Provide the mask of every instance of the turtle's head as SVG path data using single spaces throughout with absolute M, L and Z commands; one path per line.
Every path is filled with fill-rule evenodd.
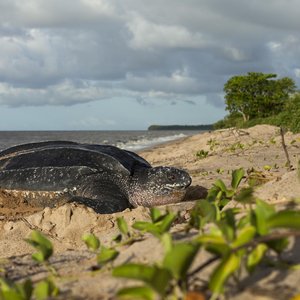
M 183 198 L 186 192 L 186 188 L 191 184 L 191 178 L 187 172 L 173 167 L 156 167 L 152 168 L 139 169 L 132 177 L 131 187 L 129 189 L 129 201 L 134 207 L 139 206 L 143 206 L 150 207 L 167 204 L 180 202 Z

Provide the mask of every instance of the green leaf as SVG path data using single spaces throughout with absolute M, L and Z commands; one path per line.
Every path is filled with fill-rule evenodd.
M 215 203 L 213 202 L 217 201 L 218 194 L 220 190 L 217 186 L 213 186 L 213 187 L 209 189 L 206 199 L 208 201 L 212 203 Z M 221 193 L 222 195 L 222 190 Z
M 169 231 L 170 228 L 172 224 L 176 218 L 176 214 L 168 212 L 164 217 L 159 223 L 156 223 L 156 224 L 159 228 L 161 234 L 165 232 Z
M 31 299 L 32 292 L 33 290 L 32 283 L 30 279 L 28 279 L 21 283 L 16 284 L 7 280 L 0 278 L 0 299 L 7 300 L 27 300 Z
M 243 168 L 239 168 L 241 169 L 234 170 L 232 173 L 232 178 L 231 185 L 234 190 L 236 190 L 238 187 L 245 173 L 245 172 Z
M 212 292 L 217 295 L 221 293 L 223 289 L 225 283 L 231 274 L 237 270 L 239 268 L 240 264 L 240 258 L 237 254 L 233 253 L 230 254 L 230 255 L 223 258 L 221 262 L 213 272 L 209 282 L 209 287 Z
M 282 238 L 274 240 L 273 240 L 266 242 L 265 242 L 268 246 L 270 248 L 274 250 L 275 252 L 280 253 L 282 252 L 288 247 L 289 243 L 289 239 L 287 238 Z
M 143 231 L 151 233 L 157 236 L 161 235 L 160 234 L 160 230 L 159 227 L 155 224 L 153 224 L 149 222 L 141 221 L 136 221 L 132 226 L 132 228 L 136 229 L 140 231 Z
M 28 300 L 31 298 L 24 298 L 18 291 L 11 289 L 3 291 L 0 290 L 0 299 L 7 300 Z
M 117 225 L 120 231 L 123 235 L 127 235 L 128 236 L 129 234 L 127 222 L 125 220 L 123 216 L 122 217 L 118 217 L 117 220 Z
M 235 196 L 235 200 L 242 203 L 251 203 L 255 200 L 254 199 L 253 195 L 254 191 L 252 187 L 248 187 L 246 188 L 242 188 L 239 193 Z
M 42 300 L 50 298 L 48 297 L 53 297 L 58 295 L 59 294 L 59 290 L 56 286 L 52 280 L 48 279 L 46 280 L 44 280 L 37 283 L 34 289 L 34 293 L 35 297 L 37 300 Z
M 296 229 L 300 229 L 300 211 L 283 210 L 285 211 L 280 211 L 272 215 L 268 218 L 266 223 L 268 228 L 279 228 L 277 227 L 283 228 Z
M 263 166 L 264 170 L 269 171 L 273 168 L 269 165 L 265 165 Z
M 166 253 L 171 250 L 173 245 L 172 236 L 171 237 L 170 233 L 164 233 L 161 237 L 161 239 L 160 240 L 164 248 L 165 253 Z
M 229 209 L 227 210 L 222 212 L 221 215 L 221 219 L 218 223 L 218 226 L 223 233 L 227 239 L 228 241 L 232 241 L 234 239 L 235 235 L 236 228 L 235 219 L 235 212 L 233 209 Z
M 269 230 L 267 224 L 267 219 L 272 215 L 276 212 L 275 211 L 274 207 L 260 200 L 257 200 L 256 202 L 257 204 L 255 209 L 253 213 L 254 215 L 254 219 L 252 222 L 255 227 L 256 225 L 257 231 L 260 235 L 263 235 L 267 234 Z
M 157 208 L 156 207 L 152 207 L 151 209 L 150 207 L 150 214 L 152 222 L 155 223 L 161 216 L 161 211 Z
M 253 272 L 256 267 L 260 262 L 264 256 L 264 255 L 268 249 L 268 247 L 266 244 L 260 243 L 262 244 L 258 244 L 251 252 L 248 256 L 247 259 L 246 265 L 248 272 Z
M 256 229 L 255 227 L 250 225 L 241 229 L 238 233 L 238 234 L 235 240 L 232 242 L 231 247 L 233 248 L 237 248 L 242 246 L 250 242 L 255 237 L 256 233 Z
M 212 203 L 207 200 L 199 200 L 191 212 L 190 215 L 191 216 L 190 225 L 194 227 L 194 228 L 201 229 L 207 222 L 211 222 L 216 221 L 217 217 L 217 207 Z
M 116 250 L 112 248 L 108 248 L 104 246 L 101 246 L 100 252 L 97 256 L 97 262 L 99 266 L 103 265 L 109 262 L 114 260 L 119 254 L 120 253 Z
M 170 280 L 172 279 L 170 272 L 166 269 L 160 268 L 156 266 L 151 266 L 140 264 L 136 264 L 130 263 L 132 264 L 125 264 L 117 267 L 113 269 L 113 276 L 139 280 L 150 285 L 154 289 L 161 295 L 164 295 L 165 292 Z
M 32 257 L 35 260 L 39 262 L 43 262 L 49 259 L 50 257 L 53 253 L 53 247 L 51 242 L 42 234 L 39 231 L 33 230 L 30 235 L 30 238 L 24 240 L 27 242 L 35 248 L 38 252 L 33 254 Z
M 214 183 L 213 185 L 216 187 L 218 187 L 222 192 L 227 193 L 228 191 L 225 184 L 221 179 L 217 179 Z
M 22 291 L 22 293 L 25 297 L 25 299 L 30 299 L 33 291 L 33 287 L 32 282 L 30 279 L 26 279 L 22 284 L 19 284 L 20 287 Z
M 172 249 L 166 254 L 162 264 L 164 268 L 168 269 L 176 279 L 181 279 L 186 276 L 186 274 L 194 259 L 198 251 L 200 245 L 197 243 L 198 244 L 186 243 L 179 243 L 174 245 L 173 245 Z
M 206 248 L 206 250 L 212 253 L 216 254 L 220 256 L 226 256 L 231 250 L 224 237 L 223 236 L 219 236 L 212 234 L 208 235 L 202 235 L 198 237 L 197 237 L 196 241 L 198 242 Z
M 152 300 L 156 299 L 156 297 L 155 293 L 150 287 L 144 286 L 136 286 L 138 287 L 134 287 L 124 288 L 120 290 L 119 290 L 117 294 L 118 298 L 132 300 L 130 299 L 139 300 Z
M 98 238 L 93 234 L 84 234 L 82 237 L 82 239 L 85 243 L 88 248 L 89 249 L 94 251 L 98 250 L 100 246 L 100 242 Z
M 167 213 L 166 215 L 158 217 L 159 221 L 152 223 L 143 221 L 139 221 L 135 222 L 132 226 L 133 228 L 141 231 L 145 231 L 151 233 L 156 236 L 160 237 L 161 235 L 169 230 L 172 224 L 176 217 L 177 216 L 173 213 Z

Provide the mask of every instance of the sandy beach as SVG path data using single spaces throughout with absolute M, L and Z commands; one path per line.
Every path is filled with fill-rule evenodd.
M 42 231 L 54 244 L 55 253 L 52 259 L 52 263 L 62 277 L 58 284 L 62 292 L 60 299 L 114 299 L 115 291 L 129 282 L 111 277 L 109 270 L 93 273 L 90 268 L 95 264 L 94 255 L 87 250 L 81 238 L 84 233 L 93 233 L 99 237 L 102 243 L 107 245 L 118 232 L 115 220 L 119 216 L 123 216 L 131 225 L 135 220 L 149 220 L 148 209 L 143 207 L 109 215 L 98 215 L 91 209 L 75 203 L 67 204 L 52 209 L 48 208 L 38 210 L 24 209 L 21 199 L 12 199 L 0 192 L 0 265 L 1 275 L 14 280 L 22 280 L 29 276 L 35 281 L 47 275 L 46 270 L 31 261 L 30 255 L 34 251 L 24 240 L 34 228 Z M 138 153 L 154 166 L 174 166 L 187 170 L 194 180 L 186 195 L 186 201 L 175 205 L 169 205 L 168 209 L 179 212 L 184 218 L 186 212 L 194 206 L 194 200 L 203 198 L 216 179 L 221 179 L 228 184 L 231 179 L 231 171 L 241 167 L 245 169 L 248 177 L 258 173 L 261 183 L 255 190 L 256 197 L 283 208 L 292 199 L 300 199 L 300 186 L 297 174 L 297 164 L 300 157 L 300 134 L 285 133 L 285 141 L 292 167 L 291 172 L 287 168 L 287 159 L 283 149 L 279 128 L 267 125 L 260 125 L 247 129 L 228 129 L 202 133 L 153 147 Z M 242 281 L 242 289 L 233 288 L 227 292 L 229 299 L 287 299 L 299 292 L 300 280 L 300 271 L 275 271 L 269 268 L 256 273 Z M 122 248 L 121 253 L 114 263 L 117 265 L 125 261 L 152 262 L 159 260 L 162 254 L 162 249 L 158 240 L 150 235 L 142 241 Z M 300 247 L 299 241 L 295 240 L 289 255 L 291 260 L 300 263 L 299 251 Z M 201 275 L 201 279 L 209 276 L 211 270 L 207 269 Z M 172 228 L 173 233 L 182 229 L 178 224 Z M 201 253 L 195 263 L 206 259 Z

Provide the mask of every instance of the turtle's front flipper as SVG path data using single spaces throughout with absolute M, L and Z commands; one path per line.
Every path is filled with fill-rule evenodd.
M 90 183 L 83 188 L 82 189 L 79 197 L 75 197 L 70 201 L 74 201 L 80 203 L 92 208 L 96 212 L 102 214 L 106 214 L 118 212 L 122 211 L 131 206 L 127 198 L 124 193 L 120 190 L 119 186 L 116 185 L 111 182 L 107 182 L 102 180 L 100 181 L 94 181 Z

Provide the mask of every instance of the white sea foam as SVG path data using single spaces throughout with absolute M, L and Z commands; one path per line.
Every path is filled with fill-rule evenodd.
M 122 149 L 124 149 L 132 151 L 136 151 L 144 149 L 160 144 L 182 138 L 187 136 L 186 134 L 180 133 L 181 134 L 177 134 L 168 136 L 151 138 L 150 139 L 145 137 L 137 140 L 130 140 L 126 142 L 122 142 L 116 143 L 116 146 Z

